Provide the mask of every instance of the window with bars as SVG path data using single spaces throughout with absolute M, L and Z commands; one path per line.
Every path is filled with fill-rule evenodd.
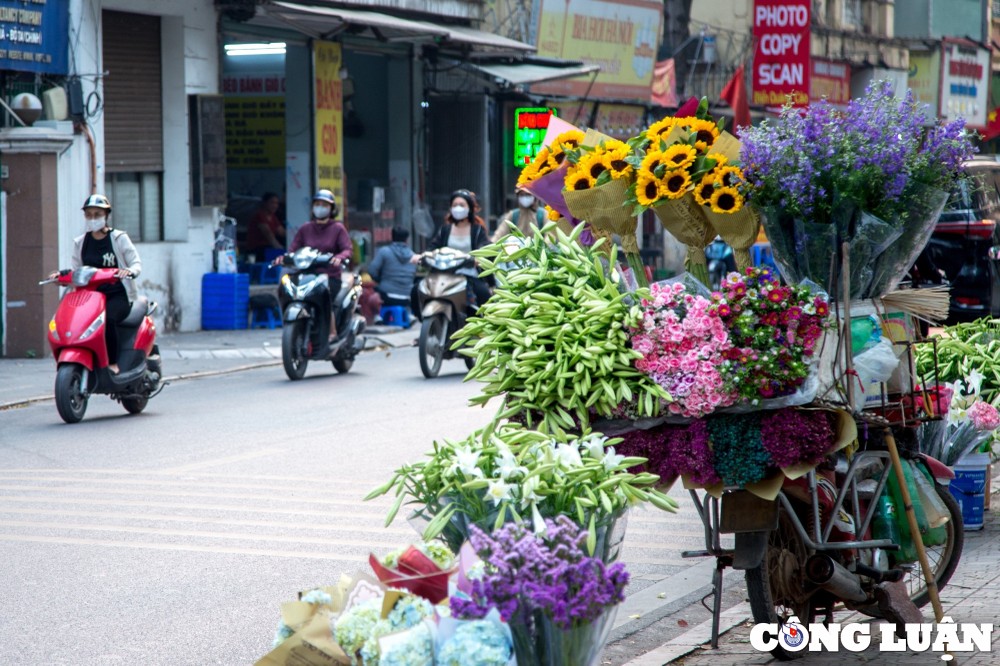
M 991 5 L 991 18 L 994 20 L 1000 20 L 1000 0 L 992 0 Z
M 115 172 L 106 174 L 106 192 L 113 206 L 112 223 L 115 228 L 125 231 L 134 242 L 146 242 L 163 240 L 162 189 L 161 172 Z

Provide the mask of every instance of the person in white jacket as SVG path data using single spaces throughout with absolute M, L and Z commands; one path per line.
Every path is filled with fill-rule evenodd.
M 105 295 L 106 303 L 107 323 L 105 327 L 105 336 L 109 357 L 109 370 L 114 373 L 118 373 L 118 336 L 117 325 L 129 315 L 132 303 L 139 297 L 135 281 L 141 271 L 141 261 L 135 247 L 126 232 L 111 228 L 110 223 L 111 203 L 105 195 L 93 194 L 86 199 L 83 208 L 86 233 L 75 239 L 70 268 L 74 270 L 83 266 L 91 266 L 97 268 L 115 268 L 120 282 L 110 285 L 103 285 L 97 289 Z

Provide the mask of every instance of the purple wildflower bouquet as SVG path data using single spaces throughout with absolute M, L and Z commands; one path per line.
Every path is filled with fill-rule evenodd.
M 822 100 L 804 110 L 786 107 L 779 118 L 744 130 L 741 153 L 747 198 L 764 213 L 764 224 L 776 260 L 789 283 L 810 279 L 825 287 L 837 286 L 830 268 L 842 242 L 850 243 L 852 298 L 880 296 L 891 290 L 912 264 L 927 241 L 946 199 L 962 172 L 963 162 L 975 153 L 962 119 L 924 130 L 925 114 L 912 93 L 897 99 L 889 82 L 872 83 L 863 98 L 852 100 L 843 113 Z
M 470 595 L 452 596 L 450 603 L 453 616 L 464 619 L 480 619 L 495 608 L 509 624 L 513 634 L 518 664 L 522 666 L 533 664 L 580 666 L 599 663 L 600 653 L 612 624 L 613 608 L 624 600 L 624 590 L 629 578 L 623 563 L 607 565 L 598 558 L 588 556 L 584 550 L 588 533 L 564 515 L 547 521 L 544 534 L 535 534 L 522 524 L 509 523 L 489 535 L 473 526 L 469 542 L 484 563 L 482 574 L 472 579 Z

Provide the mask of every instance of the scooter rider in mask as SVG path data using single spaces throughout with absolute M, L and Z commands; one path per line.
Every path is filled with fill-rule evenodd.
M 99 286 L 98 291 L 104 294 L 107 323 L 105 327 L 105 339 L 109 357 L 109 370 L 113 373 L 118 373 L 118 336 L 117 325 L 129 315 L 132 303 L 138 296 L 134 279 L 141 273 L 141 261 L 134 245 L 125 231 L 110 228 L 111 203 L 105 195 L 92 194 L 85 201 L 82 208 L 85 233 L 75 239 L 70 268 L 75 270 L 83 266 L 98 268 L 115 268 L 119 283 Z M 50 277 L 55 278 L 59 273 L 53 273 Z
M 338 213 L 338 208 L 334 194 L 329 189 L 319 189 L 312 199 L 312 216 L 309 222 L 298 229 L 289 248 L 290 253 L 305 247 L 310 247 L 324 253 L 333 253 L 334 257 L 330 264 L 320 269 L 329 276 L 331 305 L 330 338 L 331 344 L 337 337 L 334 299 L 340 290 L 342 269 L 341 264 L 353 255 L 353 246 L 345 226 L 334 219 Z M 275 259 L 274 264 L 280 264 L 283 260 L 283 256 Z

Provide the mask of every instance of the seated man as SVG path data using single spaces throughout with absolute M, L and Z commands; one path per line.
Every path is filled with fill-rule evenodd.
M 414 254 L 408 244 L 409 232 L 402 227 L 395 227 L 392 231 L 392 243 L 379 249 L 368 268 L 368 272 L 378 285 L 376 289 L 381 294 L 384 305 L 411 307 L 410 294 L 413 287 L 417 266 L 410 261 Z

